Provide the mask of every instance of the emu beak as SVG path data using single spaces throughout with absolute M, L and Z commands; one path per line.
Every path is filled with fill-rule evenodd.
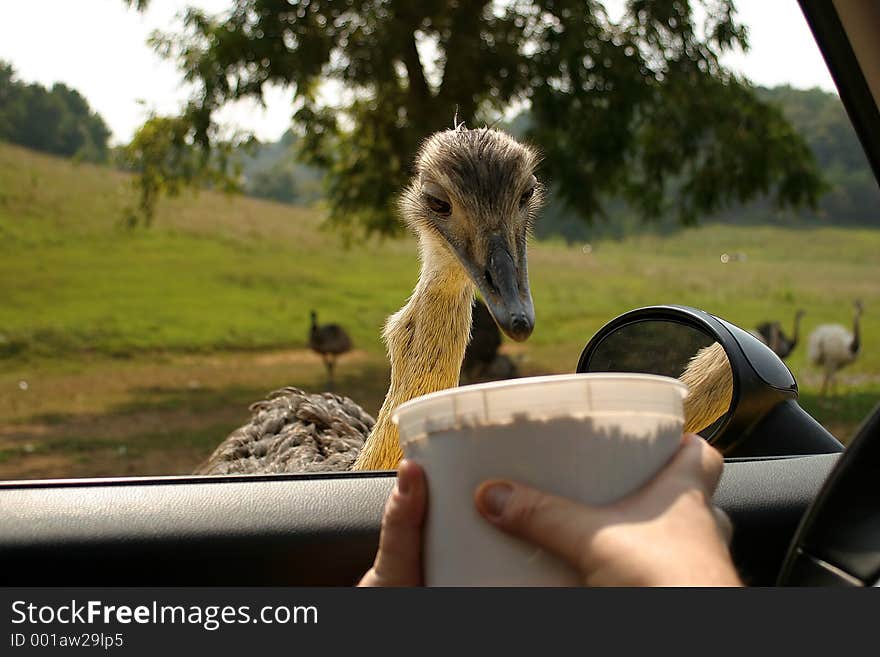
M 523 251 L 517 264 L 513 258 L 504 239 L 499 235 L 493 235 L 489 240 L 485 270 L 477 275 L 472 275 L 489 309 L 502 331 L 516 341 L 524 341 L 531 335 L 535 322 L 534 309 L 529 287 L 526 256 Z

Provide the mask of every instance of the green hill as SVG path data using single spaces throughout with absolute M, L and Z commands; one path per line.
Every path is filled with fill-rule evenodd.
M 188 447 L 188 460 L 175 461 L 175 471 L 186 471 L 229 429 L 246 417 L 245 405 L 271 388 L 288 383 L 313 388 L 323 385 L 319 360 L 286 353 L 274 361 L 253 351 L 297 349 L 305 345 L 309 310 L 315 308 L 323 320 L 339 322 L 351 332 L 359 354 L 340 364 L 340 390 L 375 410 L 388 379 L 379 332 L 386 315 L 400 307 L 413 288 L 418 271 L 414 240 L 356 243 L 344 250 L 337 236 L 321 230 L 321 210 L 207 192 L 162 203 L 152 230 L 124 230 L 119 221 L 132 197 L 128 176 L 108 168 L 71 162 L 0 143 L 0 458 L 16 467 L 26 445 L 78 454 L 101 435 L 117 450 L 120 435 L 128 435 L 124 460 L 139 452 L 146 461 L 127 466 L 126 472 L 157 472 L 152 450 Z M 813 398 L 819 374 L 805 362 L 805 348 L 798 347 L 789 362 L 815 411 L 832 425 L 848 430 L 880 396 L 880 230 L 713 225 L 662 236 L 648 235 L 594 242 L 589 250 L 556 242 L 533 243 L 529 260 L 537 317 L 533 338 L 517 349 L 524 374 L 572 371 L 583 346 L 596 329 L 619 313 L 645 304 L 678 303 L 703 307 L 747 328 L 767 319 L 781 319 L 789 327 L 796 308 L 806 308 L 805 332 L 824 322 L 850 323 L 852 298 L 861 297 L 866 307 L 863 356 L 843 373 L 842 400 L 823 410 Z M 721 253 L 742 253 L 747 257 L 722 265 Z M 161 429 L 142 429 L 162 418 Z M 55 436 L 33 443 L 30 435 Z
M 760 221 L 777 222 L 781 219 L 795 225 L 800 222 L 822 223 L 832 225 L 860 225 L 880 228 L 880 189 L 854 129 L 838 96 L 817 88 L 802 90 L 785 85 L 772 88 L 758 88 L 758 97 L 780 107 L 788 120 L 806 140 L 829 187 L 820 200 L 818 211 L 806 210 L 781 217 L 764 202 L 759 202 L 726 214 L 728 220 L 742 223 Z
M 239 196 L 205 193 L 162 203 L 154 230 L 131 232 L 118 224 L 132 198 L 127 176 L 109 169 L 57 159 L 0 144 L 0 291 L 6 309 L 0 323 L 9 350 L 53 356 L 82 351 L 116 354 L 150 350 L 203 350 L 303 345 L 309 309 L 315 308 L 325 315 L 343 315 L 357 342 L 379 348 L 375 334 L 384 317 L 408 294 L 417 271 L 413 247 L 397 244 L 341 250 L 333 236 L 319 232 L 319 212 Z M 384 281 L 371 265 L 381 261 Z
M 59 356 L 85 351 L 112 354 L 157 350 L 260 349 L 304 344 L 310 308 L 349 327 L 359 346 L 381 354 L 378 332 L 386 316 L 402 304 L 414 285 L 418 269 L 413 240 L 357 243 L 345 249 L 336 235 L 321 230 L 321 211 L 208 192 L 163 203 L 154 230 L 128 231 L 118 221 L 131 197 L 127 176 L 107 168 L 70 162 L 0 143 L 0 294 L 4 300 L 2 329 L 7 345 L 15 343 L 20 354 Z M 591 254 L 552 241 L 533 244 L 530 266 L 539 321 L 531 346 L 555 349 L 582 344 L 602 321 L 634 306 L 672 301 L 702 306 L 747 326 L 771 317 L 788 318 L 798 306 L 809 310 L 807 323 L 848 318 L 850 298 L 861 296 L 869 309 L 880 299 L 877 281 L 880 231 L 824 228 L 800 231 L 769 227 L 707 226 L 665 237 L 646 235 L 594 243 Z M 721 265 L 722 252 L 745 252 L 748 262 Z M 880 350 L 863 361 L 880 372 Z

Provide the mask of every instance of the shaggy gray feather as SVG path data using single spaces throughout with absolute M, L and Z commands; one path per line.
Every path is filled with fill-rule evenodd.
M 312 394 L 290 386 L 271 393 L 267 400 L 254 403 L 249 407 L 253 415 L 251 421 L 233 432 L 194 473 L 202 475 L 288 473 L 350 470 L 375 422 L 360 406 L 347 397 L 325 392 Z

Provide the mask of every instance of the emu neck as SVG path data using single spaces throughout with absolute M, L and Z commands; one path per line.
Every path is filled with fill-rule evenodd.
M 684 399 L 685 432 L 698 432 L 708 427 L 729 411 L 732 399 L 733 383 L 731 366 L 722 346 L 717 342 L 699 350 L 690 361 L 679 380 L 689 386 L 689 395 Z
M 799 329 L 802 316 L 800 314 L 796 314 L 794 322 L 794 326 L 793 331 L 791 342 L 791 350 L 797 345 L 799 337 Z
M 858 353 L 860 348 L 860 328 L 859 323 L 861 311 L 857 310 L 854 316 L 853 325 L 853 338 L 850 347 L 850 353 L 854 355 Z
M 465 350 L 469 338 L 474 287 L 457 260 L 442 247 L 424 239 L 422 246 L 423 263 L 420 278 L 413 294 L 406 305 L 387 320 L 384 335 L 391 364 L 391 379 L 390 386 L 374 427 L 353 467 L 354 470 L 376 470 L 395 469 L 402 457 L 397 427 L 390 418 L 397 406 L 417 396 L 457 386 Z

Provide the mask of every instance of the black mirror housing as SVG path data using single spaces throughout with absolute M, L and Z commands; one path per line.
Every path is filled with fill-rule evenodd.
M 608 371 L 597 366 L 600 346 L 611 336 L 628 327 L 645 322 L 663 322 L 677 324 L 697 330 L 722 347 L 728 359 L 733 380 L 730 409 L 713 427 L 713 433 L 706 438 L 728 457 L 779 456 L 841 452 L 842 444 L 797 404 L 798 390 L 796 381 L 790 370 L 772 350 L 748 332 L 733 324 L 700 309 L 685 306 L 662 305 L 639 308 L 623 314 L 612 320 L 596 333 L 583 350 L 576 368 L 577 372 Z

